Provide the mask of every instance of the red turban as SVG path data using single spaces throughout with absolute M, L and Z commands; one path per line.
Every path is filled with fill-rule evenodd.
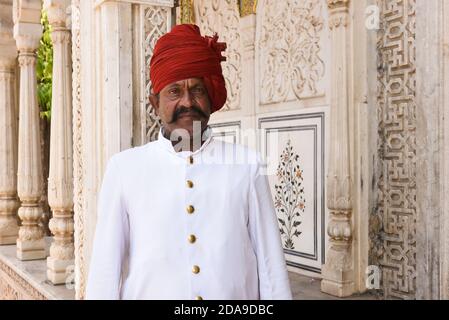
M 220 54 L 226 49 L 226 44 L 218 42 L 218 35 L 216 34 L 212 37 L 206 36 L 202 37 L 198 26 L 191 24 L 181 24 L 176 26 L 168 33 L 159 38 L 155 46 L 152 58 L 150 64 L 150 78 L 153 88 L 155 94 L 159 93 L 164 87 L 174 82 L 190 78 L 203 78 L 204 83 L 208 92 L 211 103 L 211 112 L 215 112 L 222 108 L 226 100 L 227 92 L 226 93 L 225 82 L 222 73 L 221 62 L 227 59 Z

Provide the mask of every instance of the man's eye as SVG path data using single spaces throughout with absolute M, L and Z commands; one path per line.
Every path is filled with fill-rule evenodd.
M 171 95 L 178 95 L 179 94 L 179 90 L 177 89 L 172 89 L 167 92 Z
M 198 88 L 195 88 L 191 91 L 195 94 L 200 94 L 204 93 L 204 89 L 200 87 L 196 87 Z

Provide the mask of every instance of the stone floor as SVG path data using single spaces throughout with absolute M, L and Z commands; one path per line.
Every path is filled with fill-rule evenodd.
M 46 260 L 27 261 L 23 262 L 16 258 L 16 245 L 8 245 L 6 246 L 0 246 L 0 261 L 16 271 L 17 274 L 50 299 L 74 299 L 74 289 L 68 289 L 65 285 L 53 286 L 46 278 Z M 295 273 L 289 272 L 293 297 L 296 300 L 335 300 L 340 299 L 320 292 L 320 279 L 301 275 Z M 370 299 L 375 299 L 374 295 L 365 294 L 353 296 L 346 299 L 354 299 L 361 300 Z M 50 244 L 50 237 L 47 242 Z
M 320 287 L 320 279 L 318 278 L 310 277 L 290 272 L 289 273 L 289 277 L 290 279 L 293 298 L 295 300 L 374 300 L 377 298 L 373 295 L 369 294 L 354 295 L 348 298 L 338 298 L 321 292 Z

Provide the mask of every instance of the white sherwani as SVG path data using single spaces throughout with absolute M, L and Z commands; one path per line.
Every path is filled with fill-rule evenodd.
M 200 149 L 194 152 L 175 152 L 170 141 L 160 133 L 158 140 L 114 155 L 108 163 L 99 197 L 97 224 L 87 286 L 86 299 L 291 299 L 291 293 L 278 225 L 267 178 L 263 173 L 260 159 L 256 153 L 245 147 L 209 138 Z

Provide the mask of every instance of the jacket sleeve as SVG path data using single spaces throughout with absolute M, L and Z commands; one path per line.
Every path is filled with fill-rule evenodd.
M 121 281 L 122 267 L 129 241 L 129 226 L 128 217 L 123 200 L 122 190 L 119 172 L 115 162 L 115 157 L 111 157 L 107 165 L 98 199 L 97 214 L 97 220 L 92 253 L 89 268 L 88 280 L 86 290 L 86 299 L 102 299 L 106 300 L 115 299 L 120 299 L 120 285 Z
M 264 174 L 261 162 L 258 161 L 251 185 L 250 189 L 249 220 L 249 227 L 251 239 L 257 258 L 259 281 L 259 292 L 261 300 L 291 300 L 292 296 L 284 254 L 280 236 L 278 223 L 267 176 Z

